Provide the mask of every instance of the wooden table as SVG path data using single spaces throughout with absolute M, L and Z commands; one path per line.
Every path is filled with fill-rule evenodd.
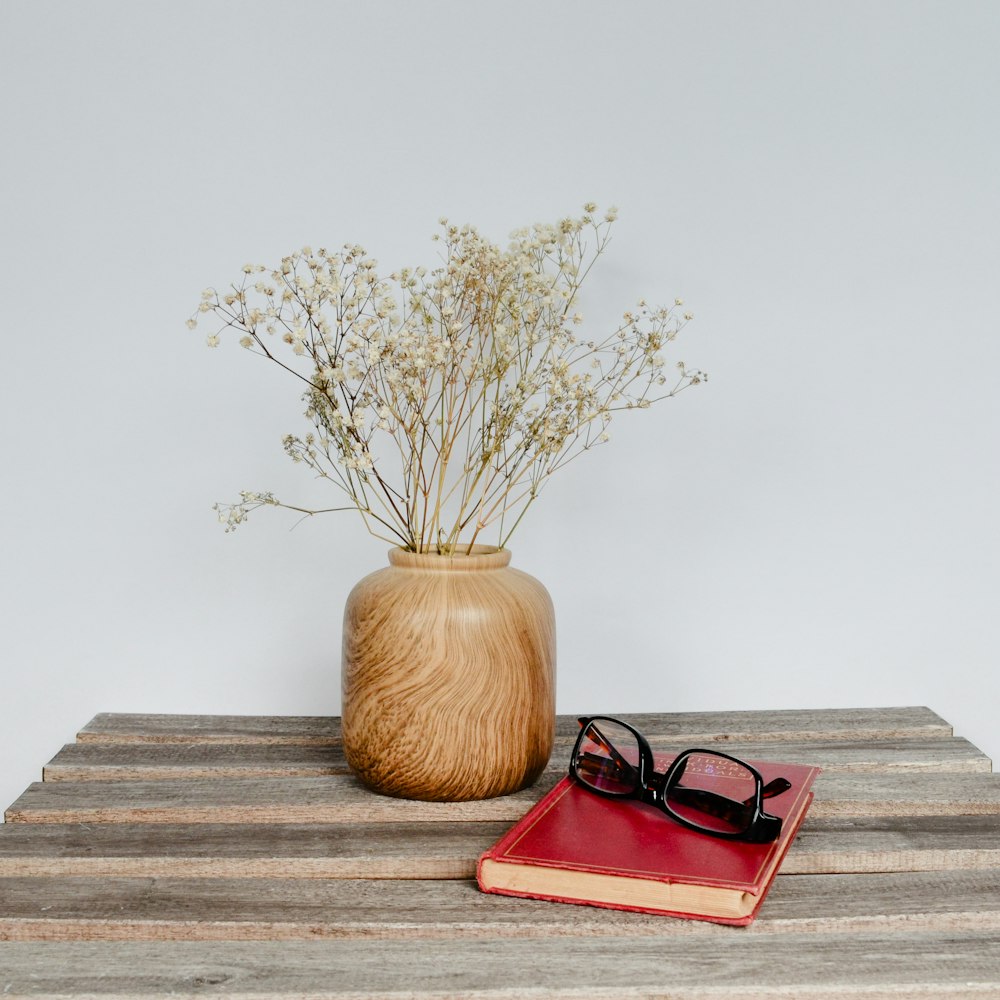
M 760 998 L 1000 997 L 1000 783 L 985 756 L 927 708 L 628 715 L 660 749 L 712 744 L 746 756 L 817 763 L 824 768 L 811 812 L 755 924 L 742 928 L 481 894 L 473 881 L 475 861 L 562 773 L 575 728 L 573 719 L 560 716 L 553 764 L 535 789 L 478 803 L 436 804 L 389 799 L 368 793 L 346 772 L 336 718 L 294 718 L 98 715 L 44 768 L 44 775 L 7 810 L 0 842 L 0 997 L 581 997 Z

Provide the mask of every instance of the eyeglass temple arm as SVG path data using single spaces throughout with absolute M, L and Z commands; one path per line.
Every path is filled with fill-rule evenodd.
M 764 785 L 762 789 L 762 797 L 767 798 L 774 797 L 783 793 L 791 788 L 791 782 L 784 778 L 778 777 Z

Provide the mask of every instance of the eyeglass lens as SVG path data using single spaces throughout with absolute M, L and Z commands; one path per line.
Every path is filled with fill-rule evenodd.
M 638 742 L 634 733 L 612 720 L 598 719 L 590 722 L 582 734 L 574 762 L 577 777 L 582 783 L 607 794 L 629 795 L 638 787 L 640 772 L 640 751 Z
M 721 833 L 738 834 L 747 830 L 753 818 L 756 787 L 756 780 L 752 772 L 738 762 L 710 753 L 693 753 L 686 758 L 679 778 L 666 791 L 664 798 L 669 810 L 682 819 L 705 830 Z

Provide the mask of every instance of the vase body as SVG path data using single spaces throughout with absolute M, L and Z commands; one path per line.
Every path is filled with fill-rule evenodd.
M 385 794 L 434 801 L 479 799 L 510 793 L 535 782 L 551 755 L 555 713 L 555 626 L 552 602 L 545 588 L 534 578 L 509 566 L 510 551 L 476 546 L 471 554 L 450 556 L 390 550 L 390 565 L 362 579 L 350 593 L 344 614 L 342 676 L 343 743 L 349 766 L 368 787 Z

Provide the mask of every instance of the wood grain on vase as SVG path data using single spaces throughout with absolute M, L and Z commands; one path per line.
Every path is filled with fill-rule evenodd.
M 343 626 L 343 738 L 346 761 L 365 784 L 383 794 L 432 801 L 460 801 L 505 795 L 531 785 L 543 771 L 552 750 L 555 713 L 555 626 L 552 602 L 545 588 L 534 577 L 510 567 L 510 551 L 477 546 L 471 554 L 448 556 L 391 550 L 388 565 L 359 582 L 348 597 Z

